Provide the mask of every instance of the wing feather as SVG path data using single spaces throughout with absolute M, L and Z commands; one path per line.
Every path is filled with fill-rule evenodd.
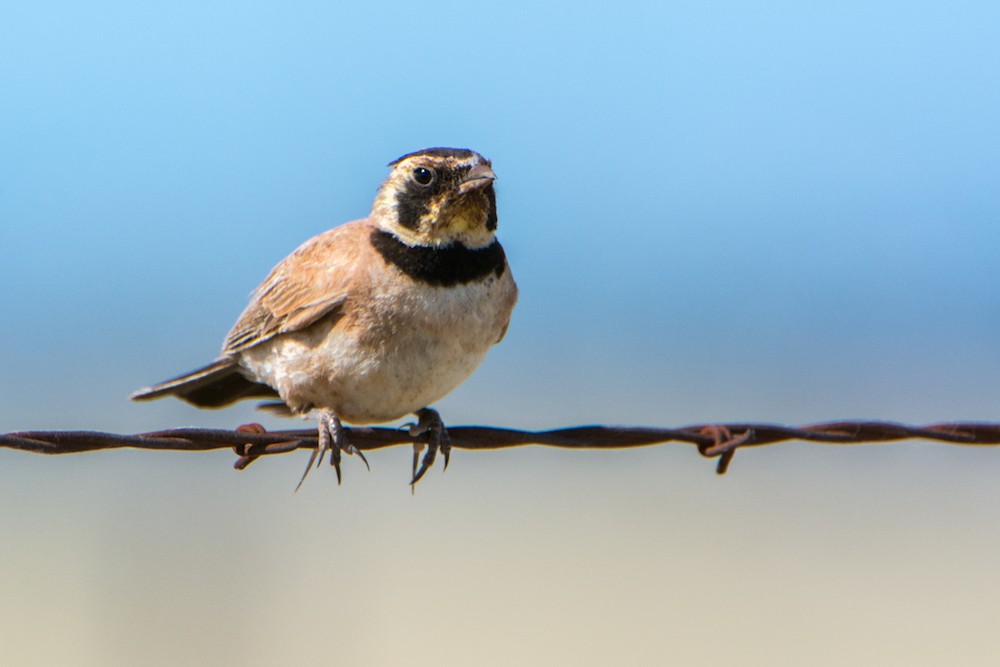
M 265 280 L 254 292 L 248 305 L 226 338 L 222 353 L 230 355 L 254 346 L 283 333 L 302 330 L 319 320 L 343 310 L 345 302 L 365 273 L 362 266 L 371 228 L 364 219 L 340 226 L 310 239 L 276 266 Z

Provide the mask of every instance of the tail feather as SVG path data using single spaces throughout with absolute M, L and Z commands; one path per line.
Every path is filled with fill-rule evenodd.
M 204 367 L 189 373 L 153 386 L 141 389 L 132 394 L 130 398 L 138 401 L 151 400 L 170 395 L 177 397 L 199 407 L 208 408 L 219 408 L 245 398 L 279 398 L 278 393 L 269 386 L 246 379 L 234 359 L 222 358 Z

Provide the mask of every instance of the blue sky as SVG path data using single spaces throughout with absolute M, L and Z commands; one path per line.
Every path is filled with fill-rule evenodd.
M 136 431 L 192 424 L 228 427 L 259 418 L 275 429 L 299 424 L 257 416 L 250 407 L 202 413 L 180 403 L 128 404 L 128 392 L 211 360 L 250 291 L 276 262 L 313 233 L 366 214 L 388 161 L 429 145 L 472 147 L 491 158 L 499 177 L 500 234 L 523 293 L 508 336 L 474 377 L 440 405 L 447 422 L 540 427 L 602 422 L 660 425 L 746 420 L 796 423 L 858 417 L 923 422 L 951 419 L 997 420 L 1000 214 L 999 7 L 988 2 L 353 3 L 11 3 L 0 6 L 0 267 L 2 432 L 38 427 Z M 913 531 L 879 543 L 877 524 L 856 527 L 842 497 L 946 498 L 955 485 L 926 490 L 938 472 L 997 486 L 979 473 L 996 468 L 995 455 L 925 447 L 831 452 L 789 447 L 744 455 L 724 482 L 688 450 L 671 457 L 649 450 L 590 465 L 545 451 L 469 457 L 411 499 L 404 486 L 406 452 L 386 453 L 339 490 L 320 475 L 290 500 L 300 461 L 257 463 L 261 470 L 236 476 L 225 459 L 131 453 L 39 461 L 25 455 L 0 456 L 0 491 L 16 504 L 43 493 L 54 508 L 76 504 L 84 530 L 37 543 L 96 556 L 95 534 L 138 553 L 149 536 L 120 516 L 96 527 L 86 519 L 139 496 L 152 507 L 176 501 L 179 476 L 193 507 L 222 508 L 233 492 L 242 504 L 280 503 L 260 532 L 309 506 L 379 508 L 387 535 L 407 535 L 393 511 L 416 515 L 441 537 L 447 517 L 475 534 L 484 551 L 497 538 L 442 510 L 456 501 L 475 507 L 489 487 L 492 518 L 514 535 L 578 554 L 586 533 L 521 533 L 510 494 L 525 492 L 542 518 L 584 526 L 584 507 L 602 500 L 627 515 L 655 506 L 649 519 L 635 519 L 637 534 L 656 533 L 663 524 L 701 551 L 671 554 L 678 562 L 717 557 L 748 544 L 710 538 L 704 525 L 671 522 L 682 489 L 710 508 L 720 495 L 736 494 L 746 526 L 787 525 L 792 550 L 820 539 L 792 513 L 774 518 L 774 492 L 796 507 L 813 491 L 827 530 L 873 535 L 880 557 L 858 563 L 857 581 L 878 580 L 900 544 L 932 542 L 936 530 L 901 500 L 884 521 Z M 555 599 L 565 597 L 573 581 L 532 579 L 532 554 L 509 547 L 526 568 L 506 573 Z M 104 570 L 65 577 L 68 585 L 124 594 L 135 581 Z M 990 504 L 969 490 L 967 529 L 950 537 L 970 549 Z M 197 540 L 178 511 L 165 516 L 164 546 Z M 470 571 L 463 583 L 501 609 L 513 604 Z M 294 589 L 280 603 L 335 613 L 310 592 Z M 713 584 L 699 579 L 675 595 L 701 601 Z M 552 479 L 578 509 L 544 502 Z M 743 655 L 767 656 L 769 646 L 750 632 Z M 49 514 L 18 523 L 25 546 Z M 453 613 L 452 603 L 417 585 L 432 609 Z M 843 609 L 836 587 L 816 592 L 828 609 Z M 608 588 L 603 602 L 626 613 L 630 599 Z M 890 598 L 911 583 L 903 579 L 871 608 L 891 612 Z M 286 527 L 286 543 L 329 549 Z M 615 516 L 599 515 L 594 531 L 622 531 Z M 810 582 L 833 563 L 810 551 L 819 564 L 800 575 Z M 792 481 L 818 468 L 824 469 L 811 491 Z M 781 569 L 761 575 L 776 587 L 794 585 Z M 369 545 L 360 521 L 338 533 Z M 643 580 L 649 591 L 664 585 L 651 562 Z M 109 640 L 95 643 L 93 662 L 107 664 Z M 674 491 L 664 491 L 646 471 L 655 464 Z M 599 572 L 603 557 L 588 556 L 579 572 Z M 756 600 L 718 593 L 735 610 Z M 657 646 L 636 638 L 637 655 L 656 655 Z M 366 572 L 377 581 L 390 566 L 376 562 Z M 543 601 L 538 608 L 557 616 L 567 608 Z M 117 619 L 142 631 L 141 615 Z M 261 554 L 278 547 L 247 537 Z M 93 600 L 81 592 L 73 598 L 84 611 Z M 206 519 L 204 535 L 225 530 Z M 140 537 L 115 531 L 130 524 Z

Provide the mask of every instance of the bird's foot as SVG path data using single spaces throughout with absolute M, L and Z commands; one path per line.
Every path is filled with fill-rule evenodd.
M 318 446 L 313 451 L 300 481 L 296 488 L 297 492 L 315 463 L 317 468 L 321 465 L 326 452 L 330 450 L 330 463 L 335 469 L 339 486 L 342 482 L 342 475 L 340 465 L 343 451 L 350 455 L 356 453 L 370 471 L 367 460 L 361 451 L 347 440 L 345 429 L 337 416 L 325 409 L 315 414 L 318 421 Z
M 418 419 L 417 424 L 410 424 L 408 430 L 411 437 L 426 437 L 427 448 L 419 467 L 417 467 L 420 452 L 423 448 L 423 442 L 414 442 L 414 448 L 411 486 L 415 485 L 424 475 L 434 462 L 439 449 L 444 458 L 444 467 L 446 471 L 450 458 L 451 442 L 444 424 L 438 412 L 430 408 L 424 408 L 414 413 Z

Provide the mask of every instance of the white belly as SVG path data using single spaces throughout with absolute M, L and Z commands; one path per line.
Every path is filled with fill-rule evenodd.
M 283 334 L 240 353 L 239 363 L 258 380 L 274 387 L 293 411 L 302 413 L 314 408 L 328 408 L 345 421 L 356 423 L 375 423 L 393 420 L 432 404 L 453 390 L 475 370 L 506 327 L 517 293 L 508 269 L 499 279 L 448 288 L 409 284 L 405 289 L 391 291 L 381 298 L 347 305 L 343 316 L 332 326 L 330 320 L 322 320 L 299 332 Z

